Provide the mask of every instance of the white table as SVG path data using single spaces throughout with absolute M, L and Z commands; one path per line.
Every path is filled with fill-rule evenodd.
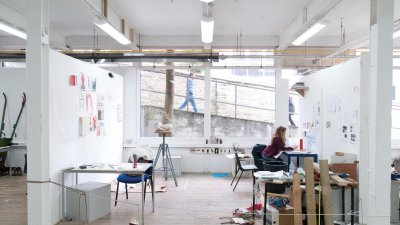
M 140 225 L 144 225 L 144 181 L 144 175 L 145 171 L 149 169 L 153 165 L 150 163 L 138 163 L 136 168 L 132 168 L 132 163 L 111 163 L 107 164 L 96 164 L 89 166 L 85 169 L 80 169 L 79 166 L 66 169 L 62 171 L 62 208 L 63 220 L 65 217 L 65 190 L 64 183 L 65 173 L 76 173 L 76 184 L 78 184 L 78 173 L 114 173 L 118 174 L 122 173 L 133 174 L 140 174 L 142 177 L 142 193 L 141 206 Z M 152 200 L 152 209 L 154 213 L 154 198 Z M 154 197 L 154 183 L 153 184 L 152 193 Z M 103 165 L 100 169 L 99 165 Z M 154 181 L 154 175 L 153 177 L 153 183 Z

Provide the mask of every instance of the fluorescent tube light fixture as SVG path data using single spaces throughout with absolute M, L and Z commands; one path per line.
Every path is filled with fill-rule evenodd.
M 393 33 L 393 39 L 395 39 L 399 37 L 400 37 L 400 29 L 396 31 Z
M 131 42 L 128 38 L 124 37 L 126 36 L 120 32 L 116 29 L 107 21 L 103 19 L 96 21 L 95 24 L 97 26 L 113 38 L 121 44 L 124 45 L 130 44 Z
M 215 0 L 199 0 L 206 3 L 208 3 L 213 2 Z
M 214 21 L 212 17 L 203 17 L 201 21 L 202 43 L 209 43 L 213 42 L 213 37 Z
M 20 30 L 19 29 L 12 26 L 1 21 L 0 22 L 0 30 L 4 31 L 10 34 L 14 35 L 23 39 L 26 39 L 27 37 L 26 33 L 24 31 Z
M 317 23 L 307 30 L 296 39 L 292 44 L 298 46 L 298 45 L 302 45 L 304 42 L 317 33 L 321 30 L 326 27 L 326 25 L 328 24 L 319 22 Z

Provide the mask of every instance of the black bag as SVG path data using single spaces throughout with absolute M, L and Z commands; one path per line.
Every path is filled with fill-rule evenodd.
M 258 170 L 262 171 L 263 169 L 263 165 L 262 152 L 266 147 L 266 145 L 262 144 L 257 144 L 253 147 L 252 154 L 254 161 L 255 164 L 258 169 Z

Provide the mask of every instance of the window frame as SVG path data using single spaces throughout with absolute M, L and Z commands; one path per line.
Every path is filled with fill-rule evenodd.
M 204 131 L 203 136 L 197 137 L 170 137 L 166 138 L 166 142 L 168 143 L 170 147 L 180 148 L 201 147 L 206 146 L 206 140 L 210 138 L 211 134 L 211 106 L 212 102 L 211 97 L 211 83 L 214 81 L 211 81 L 211 66 L 209 62 L 208 65 L 204 65 L 198 68 L 204 71 Z M 142 119 L 141 110 L 141 73 L 142 69 L 140 66 L 138 69 L 138 76 L 136 76 L 136 108 L 138 117 L 136 123 L 136 132 L 138 143 L 142 144 L 146 144 L 152 147 L 158 147 L 162 141 L 162 137 L 149 137 L 141 136 L 141 123 Z M 260 143 L 268 143 L 271 134 L 266 134 L 266 136 L 258 138 L 245 137 L 241 138 L 231 137 L 224 137 L 223 144 L 219 145 L 222 147 L 230 147 L 233 143 L 237 143 L 243 148 L 252 148 L 255 144 Z M 276 114 L 276 107 L 273 108 Z M 267 69 L 271 71 L 271 68 Z M 212 68 L 215 69 L 220 69 L 218 68 Z M 273 89 L 276 91 L 276 88 Z

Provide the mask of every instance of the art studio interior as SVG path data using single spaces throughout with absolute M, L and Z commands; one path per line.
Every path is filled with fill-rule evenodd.
M 262 225 L 385 225 L 400 224 L 400 0 L 114 0 L 0 0 L 0 225 L 185 225 L 226 224 Z

